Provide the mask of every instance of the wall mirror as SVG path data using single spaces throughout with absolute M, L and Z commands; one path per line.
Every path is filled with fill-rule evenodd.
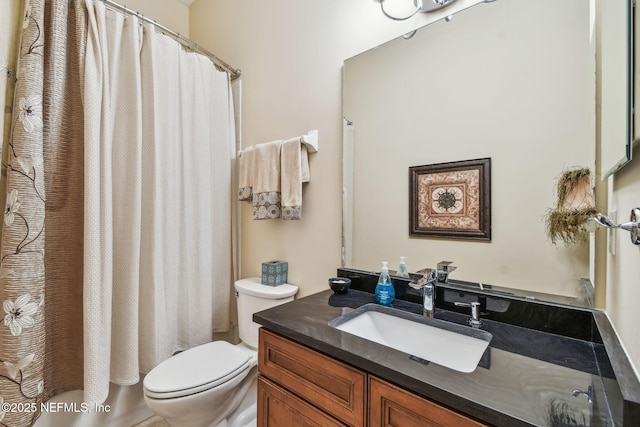
M 633 100 L 634 49 L 633 42 L 633 25 L 634 17 L 632 0 L 608 0 L 600 2 L 601 44 L 601 56 L 602 60 L 601 77 L 602 92 L 601 97 L 601 167 L 603 180 L 614 173 L 631 160 L 632 147 L 634 135 Z
M 575 247 L 554 246 L 545 235 L 545 215 L 555 203 L 555 184 L 563 171 L 578 166 L 594 168 L 596 135 L 595 116 L 595 12 L 592 0 L 510 0 L 483 4 L 456 14 L 450 22 L 439 21 L 419 30 L 411 39 L 400 38 L 346 60 L 343 71 L 343 112 L 345 120 L 343 150 L 344 218 L 344 267 L 378 272 L 382 261 L 388 261 L 391 269 L 397 267 L 400 255 L 406 257 L 409 272 L 436 265 L 439 261 L 451 261 L 456 268 L 452 279 L 560 296 L 575 296 L 582 285 L 579 278 L 589 277 L 589 244 Z M 482 158 L 491 158 L 491 241 L 409 237 L 409 167 Z

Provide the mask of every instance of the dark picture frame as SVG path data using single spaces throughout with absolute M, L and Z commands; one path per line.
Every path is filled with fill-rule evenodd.
M 417 237 L 429 237 L 491 241 L 491 158 L 477 159 L 409 167 L 409 235 Z

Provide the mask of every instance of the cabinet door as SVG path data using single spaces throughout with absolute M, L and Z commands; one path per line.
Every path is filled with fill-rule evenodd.
M 433 426 L 470 427 L 479 427 L 485 425 L 450 410 L 375 377 L 369 375 L 369 427 L 389 426 L 402 427 L 429 427 Z
M 329 357 L 265 330 L 261 327 L 259 345 L 259 372 L 277 384 L 285 388 L 350 426 L 360 427 L 365 425 L 366 388 L 366 377 L 365 373 Z
M 258 376 L 258 380 L 257 427 L 286 427 L 309 426 L 326 427 L 337 426 L 344 427 L 345 425 L 336 420 L 289 392 L 277 386 L 262 376 Z

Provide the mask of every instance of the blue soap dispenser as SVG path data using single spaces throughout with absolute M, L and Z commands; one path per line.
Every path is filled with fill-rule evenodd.
M 376 302 L 382 305 L 390 306 L 395 297 L 395 290 L 393 284 L 389 275 L 388 264 L 385 260 L 382 264 L 382 268 L 380 276 L 378 282 L 376 286 L 375 291 Z

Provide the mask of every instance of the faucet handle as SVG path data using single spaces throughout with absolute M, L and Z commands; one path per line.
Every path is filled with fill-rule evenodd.
M 453 272 L 456 268 L 451 261 L 442 261 L 437 264 L 437 275 L 438 281 L 444 283 L 448 283 L 449 274 Z
M 470 326 L 475 327 L 473 328 L 478 328 L 482 326 L 482 322 L 480 319 L 480 307 L 481 303 L 476 301 L 468 303 L 464 302 L 454 302 L 454 305 L 462 307 L 471 307 L 471 317 L 468 322 Z
M 411 287 L 418 290 L 429 284 L 434 284 L 436 280 L 436 271 L 430 268 L 426 268 L 418 271 L 417 273 L 422 275 L 422 277 L 415 281 L 408 284 Z

